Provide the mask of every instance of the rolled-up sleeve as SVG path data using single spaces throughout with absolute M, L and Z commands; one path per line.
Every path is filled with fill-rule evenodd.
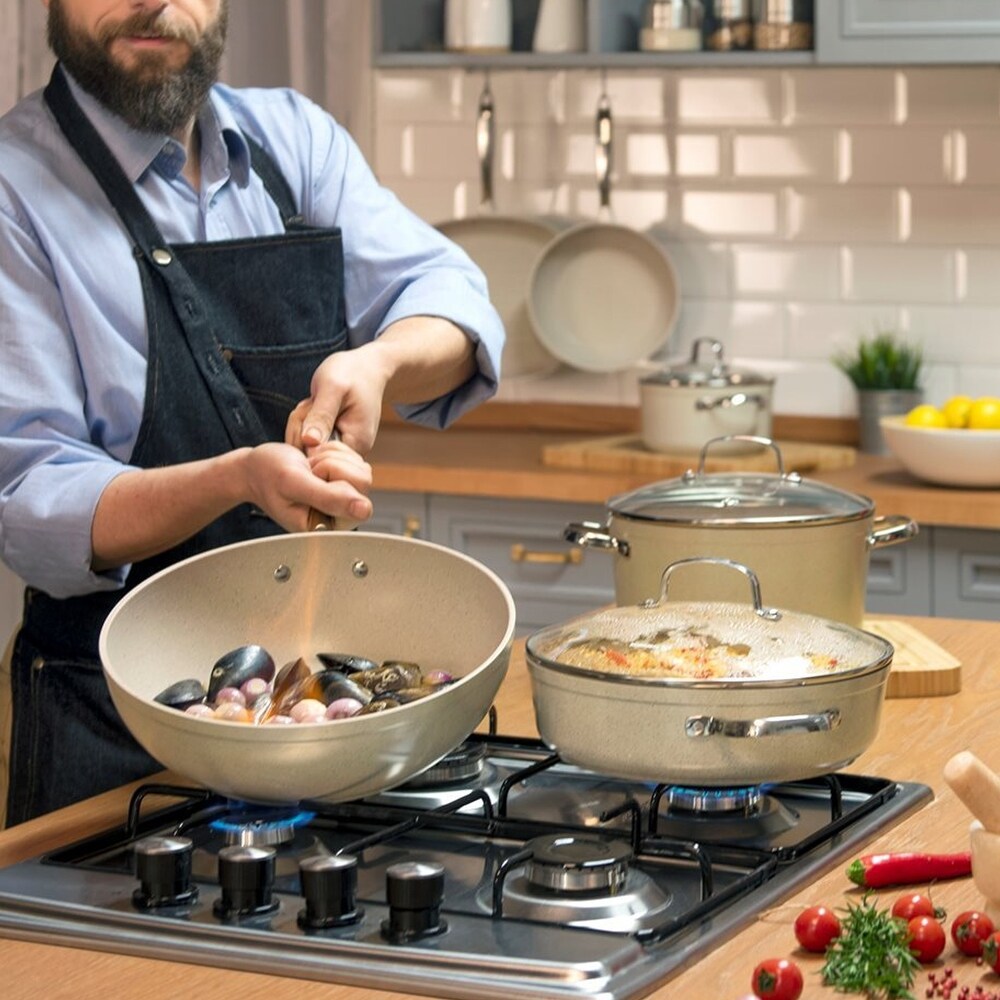
M 91 572 L 91 525 L 96 504 L 108 482 L 128 467 L 92 442 L 86 414 L 86 396 L 78 358 L 56 282 L 49 263 L 23 219 L 18 219 L 9 203 L 0 207 L 0 468 L 0 554 L 7 565 L 26 582 L 58 597 L 121 587 L 129 569 L 127 565 L 105 575 Z

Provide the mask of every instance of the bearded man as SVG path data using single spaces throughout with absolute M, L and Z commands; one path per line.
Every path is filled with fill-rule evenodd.
M 0 120 L 0 557 L 27 583 L 23 621 L 14 642 L 10 679 L 12 714 L 7 821 L 14 824 L 160 769 L 125 730 L 110 701 L 96 650 L 101 625 L 121 595 L 167 565 L 217 546 L 307 526 L 311 512 L 358 521 L 371 516 L 372 469 L 365 459 L 375 439 L 383 403 L 392 403 L 405 418 L 440 428 L 496 391 L 503 332 L 480 273 L 460 250 L 409 212 L 376 181 L 349 135 L 323 110 L 290 90 L 235 90 L 216 82 L 226 34 L 226 0 L 47 0 L 49 42 L 58 60 L 50 83 Z

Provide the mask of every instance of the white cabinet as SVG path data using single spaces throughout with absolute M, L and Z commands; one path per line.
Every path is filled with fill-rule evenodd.
M 994 0 L 839 0 L 831 2 L 816 2 L 816 60 L 818 64 L 939 63 L 1000 63 L 1000 5 Z

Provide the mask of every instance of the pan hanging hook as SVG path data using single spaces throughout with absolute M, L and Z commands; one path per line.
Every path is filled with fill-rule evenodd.
M 613 164 L 612 127 L 613 123 L 610 100 L 607 93 L 606 76 L 602 70 L 601 77 L 601 89 L 598 101 L 595 125 L 596 144 L 595 155 L 595 168 L 600 200 L 600 214 L 610 217 L 611 179 Z
M 480 182 L 481 186 L 480 205 L 492 208 L 494 203 L 493 180 L 493 165 L 495 142 L 495 117 L 493 97 L 490 87 L 489 71 L 484 74 L 484 82 L 479 101 L 476 128 L 476 146 L 480 169 Z

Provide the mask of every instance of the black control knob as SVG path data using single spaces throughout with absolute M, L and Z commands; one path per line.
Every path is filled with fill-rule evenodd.
M 382 934 L 392 943 L 400 943 L 443 932 L 447 927 L 446 923 L 440 916 L 440 909 L 444 894 L 444 869 L 440 864 L 423 862 L 401 862 L 386 869 L 386 896 L 389 907 L 389 917 L 381 925 Z
M 133 903 L 137 908 L 145 910 L 168 906 L 184 905 L 197 899 L 198 889 L 191 882 L 193 843 L 189 838 L 160 836 L 146 838 L 135 843 L 134 850 L 136 875 L 141 884 L 132 895 Z
M 218 856 L 218 872 L 221 895 L 214 903 L 213 910 L 216 916 L 224 919 L 251 916 L 272 912 L 279 905 L 272 893 L 276 867 L 276 852 L 274 848 L 234 845 L 220 849 Z
M 299 867 L 303 895 L 307 906 L 298 913 L 298 924 L 305 929 L 322 929 L 354 923 L 360 920 L 363 912 L 356 904 L 357 882 L 357 859 L 348 855 L 331 856 L 327 855 L 318 855 L 301 860 Z

